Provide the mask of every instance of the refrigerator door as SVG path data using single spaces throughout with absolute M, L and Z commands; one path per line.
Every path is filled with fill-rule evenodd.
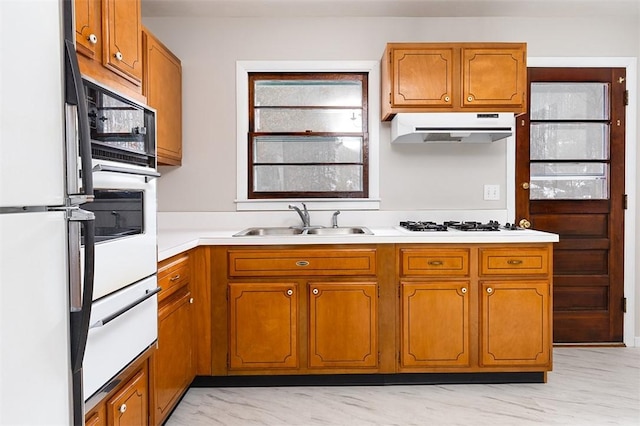
M 33 212 L 29 213 L 0 214 L 0 425 L 71 425 L 71 396 L 69 340 L 69 311 L 67 281 L 67 227 L 63 212 Z
M 0 169 L 2 173 L 0 180 L 0 207 L 43 206 L 58 206 L 64 204 L 65 191 L 64 144 L 64 97 L 62 52 L 63 54 L 60 1 L 0 1 L 0 36 L 2 53 L 0 129 Z

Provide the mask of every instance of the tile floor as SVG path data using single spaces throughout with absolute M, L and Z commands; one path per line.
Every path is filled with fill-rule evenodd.
M 257 425 L 345 425 L 349 426 L 380 425 L 518 425 L 640 425 L 640 348 L 586 348 L 563 347 L 554 349 L 554 370 L 548 374 L 548 382 L 544 384 L 406 385 L 384 386 L 229 388 L 191 388 L 165 425 L 173 426 L 226 425 L 232 426 Z

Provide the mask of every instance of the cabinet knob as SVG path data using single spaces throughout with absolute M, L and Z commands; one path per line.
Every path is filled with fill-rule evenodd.
M 523 182 L 521 185 L 522 189 L 527 190 L 531 187 L 530 186 L 529 182 Z
M 468 102 L 472 102 L 473 100 L 473 96 L 468 96 L 467 99 Z
M 445 96 L 444 99 L 445 102 L 449 102 L 450 100 L 450 96 Z
M 127 405 L 126 404 L 122 404 L 119 408 L 118 411 L 121 413 L 125 413 L 127 409 Z
M 92 44 L 97 44 L 98 39 L 96 35 L 94 34 L 90 34 L 87 38 L 88 41 Z
M 312 290 L 312 292 L 314 295 L 318 295 L 319 294 L 319 290 L 316 288 Z
M 123 57 L 122 53 L 118 51 L 118 52 L 115 53 L 114 56 L 116 60 L 120 61 L 124 58 Z
M 192 298 L 190 298 L 189 301 L 190 304 L 193 304 L 194 303 L 194 299 Z
M 171 280 L 169 281 L 173 282 L 180 279 L 180 274 L 177 274 L 169 279 Z
M 486 290 L 486 291 L 488 294 L 492 294 L 493 293 L 493 289 L 490 287 L 489 286 Z
M 286 293 L 288 296 L 292 296 L 293 295 L 293 291 L 292 289 L 288 289 Z
M 463 287 L 462 289 L 461 287 L 461 292 L 462 294 L 466 294 L 467 292 L 467 288 Z

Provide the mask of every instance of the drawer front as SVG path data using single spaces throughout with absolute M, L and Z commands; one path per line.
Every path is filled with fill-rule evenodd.
M 458 277 L 465 276 L 469 276 L 469 249 L 400 249 L 401 269 L 400 276 L 453 276 Z
M 481 249 L 480 250 L 480 275 L 487 275 L 491 276 L 504 275 L 548 275 L 550 271 L 549 256 L 549 249 L 540 247 L 542 248 Z
M 324 276 L 337 275 L 341 276 L 350 275 L 376 275 L 376 249 L 319 249 L 315 250 L 229 250 L 228 255 L 229 275 L 238 277 L 257 276 Z
M 158 300 L 159 302 L 166 299 L 175 293 L 188 283 L 190 276 L 189 259 L 188 255 L 181 255 L 169 259 L 160 263 L 158 273 L 158 284 L 162 289 L 158 296 Z

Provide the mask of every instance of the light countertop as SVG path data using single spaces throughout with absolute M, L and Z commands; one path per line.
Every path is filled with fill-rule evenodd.
M 535 243 L 556 242 L 560 239 L 557 234 L 533 230 L 467 231 L 427 232 L 412 232 L 399 227 L 368 227 L 374 235 L 297 235 L 275 236 L 251 236 L 233 237 L 242 229 L 227 229 L 223 230 L 205 229 L 160 229 L 158 233 L 158 262 L 195 247 L 205 245 L 300 245 L 323 244 L 353 244 L 438 243 L 459 243 L 463 244 L 480 243 Z

